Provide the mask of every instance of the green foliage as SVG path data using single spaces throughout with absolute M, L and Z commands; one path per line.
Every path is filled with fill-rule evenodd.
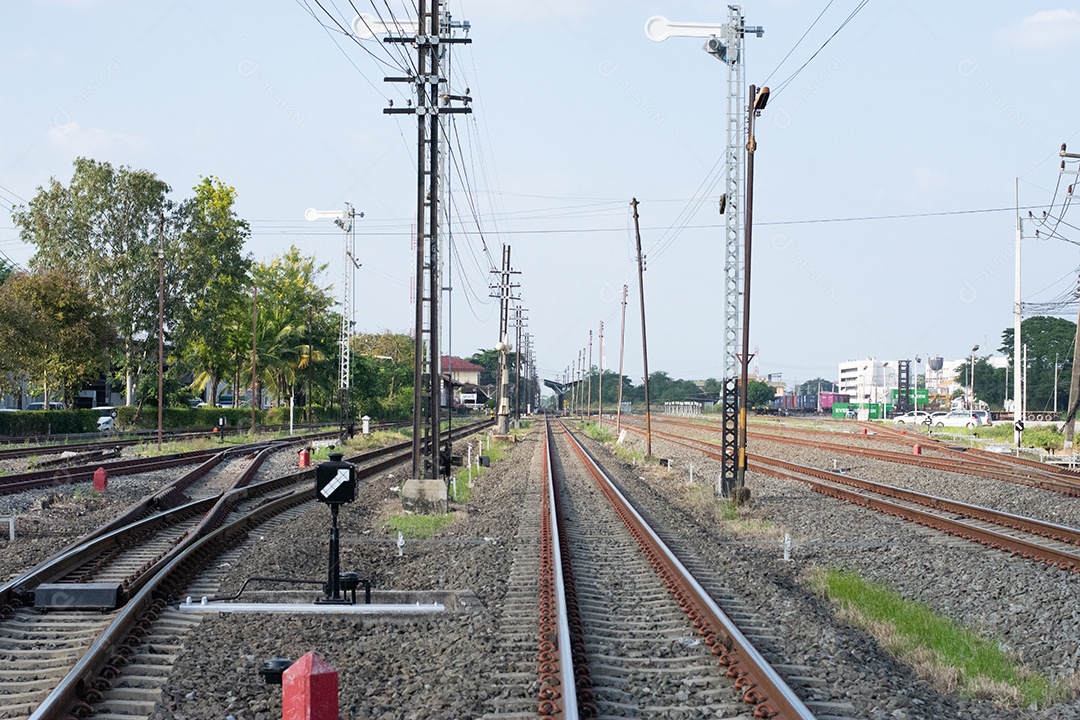
M 302 256 L 293 245 L 285 254 L 273 257 L 269 262 L 256 264 L 252 271 L 253 281 L 258 289 L 257 358 L 256 366 L 260 388 L 271 391 L 283 404 L 297 386 L 310 378 L 305 372 L 310 364 L 315 364 L 317 382 L 311 391 L 320 390 L 326 400 L 334 399 L 337 379 L 331 369 L 337 367 L 336 347 L 331 357 L 330 348 L 336 345 L 336 327 L 329 321 L 329 309 L 334 301 L 329 289 L 317 284 L 317 276 L 326 269 L 327 265 L 317 266 L 313 257 Z M 244 347 L 243 354 L 250 358 L 251 348 L 251 329 L 249 321 L 243 329 L 238 328 L 234 336 L 237 348 Z M 250 380 L 250 363 L 239 371 Z
M 834 392 L 838 389 L 832 381 L 819 377 L 807 381 L 797 385 L 795 391 L 797 395 L 803 395 L 816 394 L 819 392 Z
M 413 355 L 410 347 L 408 352 L 403 347 L 396 355 L 400 360 L 395 360 L 393 356 L 377 357 L 373 355 L 353 355 L 351 367 L 350 393 L 351 417 L 358 418 L 365 416 L 386 420 L 405 420 L 412 416 L 413 396 Z M 406 340 L 410 346 L 413 340 L 407 336 L 384 333 L 382 339 L 386 342 L 403 346 Z
M 771 386 L 764 382 L 756 380 L 750 380 L 747 385 L 747 403 L 749 408 L 768 406 L 771 401 L 775 398 L 775 391 Z
M 591 422 L 583 422 L 581 426 L 582 431 L 589 437 L 599 442 L 613 442 L 615 439 L 614 429 L 606 425 L 602 426 Z
M 441 515 L 429 515 L 412 514 L 408 515 L 397 515 L 387 518 L 387 524 L 395 537 L 398 531 L 407 539 L 425 539 L 433 537 L 454 521 L 454 516 L 449 514 Z
M 47 269 L 33 273 L 19 272 L 7 279 L 0 297 L 0 364 L 8 378 L 16 378 L 22 373 L 33 391 L 39 390 L 55 398 L 72 399 L 80 384 L 104 371 L 107 354 L 114 331 L 76 276 L 62 269 Z
M 886 587 L 866 581 L 852 572 L 832 569 L 822 573 L 818 579 L 827 596 L 854 613 L 857 617 L 884 624 L 896 632 L 893 649 L 901 652 L 916 649 L 928 649 L 939 663 L 958 670 L 961 688 L 969 694 L 974 694 L 982 681 L 1001 683 L 1019 691 L 1025 705 L 1033 702 L 1044 703 L 1048 698 L 1061 697 L 1064 693 L 1062 689 L 1054 686 L 1048 679 L 1029 670 L 1019 660 L 1004 653 L 997 642 L 979 636 L 949 619 L 936 615 L 925 605 L 904 598 Z
M 251 260 L 242 253 L 244 243 L 250 236 L 248 224 L 234 213 L 236 191 L 216 177 L 205 177 L 193 188 L 195 196 L 181 204 L 175 214 L 177 241 L 174 251 L 179 262 L 169 285 L 177 300 L 176 327 L 172 337 L 180 359 L 194 376 L 193 390 L 204 394 L 207 386 L 216 387 L 217 381 L 232 376 L 238 369 L 239 356 L 236 345 L 243 340 L 243 333 L 236 334 L 249 316 L 246 310 Z M 233 335 L 222 334 L 223 327 L 233 330 Z
M 39 411 L 0 412 L 0 435 L 21 436 L 86 433 L 97 431 L 97 418 L 101 416 L 97 412 L 86 410 L 43 410 Z
M 499 352 L 494 349 L 487 349 L 478 351 L 465 359 L 469 362 L 480 366 L 485 369 L 479 373 L 479 385 L 496 385 L 499 381 L 498 377 L 499 373 Z M 508 369 L 513 361 L 513 357 L 511 354 L 508 358 Z
M 1054 405 L 1054 370 L 1055 362 L 1059 364 L 1058 398 L 1057 407 L 1066 408 L 1068 401 L 1068 379 L 1072 373 L 1073 354 L 1076 330 L 1076 323 L 1061 318 L 1038 316 L 1023 320 L 1021 328 L 1022 341 L 1027 347 L 1027 384 L 1026 407 L 1030 409 L 1051 409 Z M 1012 378 L 1013 330 L 1010 326 L 1002 332 L 1002 344 L 999 350 L 1007 356 L 1010 364 L 1009 377 Z M 976 364 L 976 394 L 983 398 L 980 383 L 983 379 Z M 1000 370 L 1002 381 L 1004 386 L 1004 370 Z
M 120 367 L 132 376 L 143 373 L 156 354 L 150 352 L 151 343 L 136 342 L 137 337 L 157 338 L 158 290 L 158 250 L 162 242 L 161 223 L 168 205 L 166 197 L 171 188 L 152 173 L 80 157 L 75 160 L 72 180 L 66 188 L 54 178 L 25 206 L 16 207 L 12 217 L 20 232 L 20 240 L 38 247 L 31 261 L 31 268 L 61 268 L 83 279 L 89 295 L 101 303 L 106 316 L 118 331 L 121 344 Z
M 177 407 L 165 407 L 162 414 L 163 429 L 193 429 L 202 428 L 211 429 L 217 426 L 220 417 L 226 417 L 226 431 L 251 428 L 251 408 L 233 408 L 207 407 L 199 408 Z M 117 415 L 116 424 L 119 429 L 157 429 L 157 406 L 153 406 L 123 406 L 116 408 Z M 265 424 L 264 411 L 256 410 L 256 423 L 260 425 Z M 97 413 L 90 413 L 96 418 Z M 96 419 L 94 427 L 96 431 Z

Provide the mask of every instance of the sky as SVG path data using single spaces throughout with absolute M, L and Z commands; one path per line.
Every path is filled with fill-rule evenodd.
M 756 126 L 751 318 L 752 372 L 781 374 L 788 383 L 836 376 L 839 361 L 864 358 L 967 357 L 974 344 L 995 353 L 1012 322 L 1016 204 L 1053 222 L 1024 224 L 1022 283 L 1024 302 L 1048 302 L 1076 288 L 1080 213 L 1062 210 L 1072 175 L 1061 175 L 1058 150 L 1065 141 L 1080 153 L 1080 99 L 1073 62 L 1080 43 L 1080 3 L 940 3 L 927 0 L 766 0 L 742 5 L 747 24 L 765 28 L 745 41 L 746 82 L 775 88 Z M 593 336 L 593 365 L 600 365 L 599 326 L 604 323 L 603 367 L 618 368 L 622 285 L 627 285 L 624 374 L 639 380 L 642 372 L 640 309 L 630 198 L 638 198 L 643 252 L 650 369 L 688 380 L 722 376 L 723 219 L 718 212 L 727 105 L 727 69 L 694 38 L 647 39 L 643 24 L 651 16 L 721 25 L 729 16 L 725 3 L 540 0 L 450 0 L 452 19 L 469 22 L 471 43 L 453 48 L 450 77 L 452 92 L 471 96 L 474 113 L 452 119 L 450 161 L 449 327 L 442 348 L 464 357 L 498 342 L 498 306 L 488 286 L 507 243 L 542 378 L 560 378 Z M 412 331 L 412 233 L 416 204 L 416 118 L 382 113 L 389 104 L 405 105 L 409 87 L 382 79 L 400 75 L 401 56 L 381 42 L 347 38 L 313 0 L 220 3 L 205 0 L 14 0 L 5 4 L 0 47 L 0 252 L 24 267 L 33 253 L 10 221 L 9 207 L 25 203 L 53 176 L 66 185 L 80 155 L 157 173 L 183 199 L 203 176 L 217 176 L 238 191 L 237 212 L 252 225 L 247 251 L 261 261 L 297 248 L 328 266 L 324 284 L 340 287 L 342 234 L 329 220 L 305 221 L 305 209 L 337 210 L 350 201 L 357 209 L 357 324 L 362 331 Z M 357 11 L 405 18 L 414 12 L 408 0 L 320 0 L 346 28 Z

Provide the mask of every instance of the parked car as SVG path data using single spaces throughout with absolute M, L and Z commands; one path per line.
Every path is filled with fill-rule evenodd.
M 978 416 L 982 420 L 982 425 L 987 426 L 992 426 L 992 419 L 989 411 L 983 410 L 976 410 L 972 411 L 973 415 Z
M 115 430 L 115 420 L 117 415 L 115 407 L 110 406 L 97 406 L 90 409 L 99 413 L 99 417 L 97 418 L 98 432 L 104 432 Z
M 31 402 L 26 406 L 26 410 L 38 411 L 46 409 L 44 402 Z M 49 401 L 49 410 L 64 410 L 65 406 L 64 403 L 55 401 Z
M 977 415 L 970 411 L 952 411 L 934 420 L 934 425 L 938 427 L 965 427 L 970 429 L 982 426 L 982 419 Z
M 893 421 L 898 424 L 929 424 L 928 421 L 930 417 L 930 413 L 923 411 L 913 411 L 896 416 Z

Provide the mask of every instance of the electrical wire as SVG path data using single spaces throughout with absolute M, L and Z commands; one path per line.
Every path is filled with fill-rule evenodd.
M 832 5 L 835 0 L 830 0 L 803 34 L 774 69 L 766 78 L 762 85 L 767 86 L 769 81 L 795 51 Z
M 855 8 L 840 25 L 805 62 L 775 88 L 771 93 L 774 98 L 788 86 L 818 55 L 850 22 L 867 4 L 870 0 L 860 0 L 859 4 Z

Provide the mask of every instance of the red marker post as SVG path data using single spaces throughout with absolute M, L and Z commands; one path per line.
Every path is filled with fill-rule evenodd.
M 282 675 L 283 696 L 282 698 L 283 720 L 338 720 L 338 672 L 314 652 L 308 652 L 288 668 Z

